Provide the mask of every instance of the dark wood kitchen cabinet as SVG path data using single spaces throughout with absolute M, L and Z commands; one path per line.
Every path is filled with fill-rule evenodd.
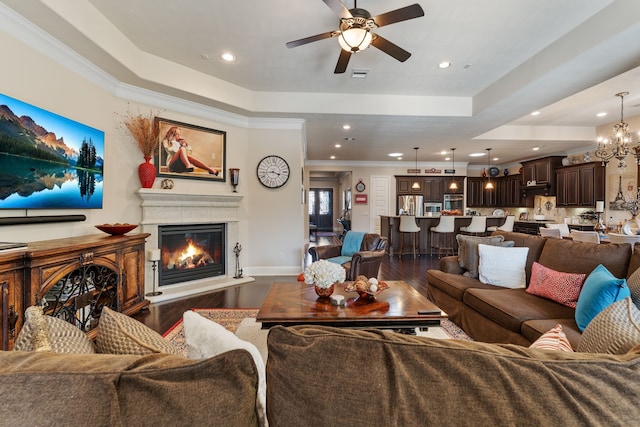
M 546 184 L 550 184 L 555 192 L 555 181 L 556 177 L 555 173 L 555 169 L 562 166 L 562 156 L 551 156 L 530 161 L 522 162 L 522 185 L 527 185 L 528 182 L 535 181 L 537 185 Z
M 557 189 L 557 197 L 556 202 L 557 206 L 568 207 L 594 207 L 597 200 L 604 200 L 605 190 L 605 179 L 606 171 L 600 162 L 593 162 L 584 164 L 569 166 L 556 169 Z

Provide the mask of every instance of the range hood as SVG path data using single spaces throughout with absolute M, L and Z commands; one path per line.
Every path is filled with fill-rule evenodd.
M 539 195 L 550 196 L 556 195 L 551 190 L 551 184 L 547 183 L 546 184 L 522 185 L 520 188 L 523 193 L 524 197 Z

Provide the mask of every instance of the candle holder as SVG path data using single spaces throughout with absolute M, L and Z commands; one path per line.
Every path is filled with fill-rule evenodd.
M 233 187 L 233 192 L 237 192 L 236 189 L 237 186 L 239 181 L 239 169 L 237 168 L 231 168 L 229 169 L 230 173 L 230 180 Z
M 162 294 L 162 292 L 156 290 L 156 282 L 157 268 L 157 264 L 160 259 L 160 249 L 153 249 L 149 251 L 149 259 L 152 263 L 153 279 L 153 285 L 152 292 L 147 293 L 146 296 L 157 296 Z

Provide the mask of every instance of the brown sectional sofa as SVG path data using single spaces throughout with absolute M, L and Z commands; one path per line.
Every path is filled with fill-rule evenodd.
M 574 320 L 575 310 L 544 298 L 529 294 L 523 289 L 508 289 L 482 283 L 477 279 L 463 276 L 456 255 L 440 259 L 440 270 L 427 270 L 427 296 L 448 314 L 450 319 L 477 341 L 515 344 L 527 346 L 557 324 L 560 324 L 575 350 L 582 334 Z M 570 240 L 548 238 L 512 232 L 496 231 L 494 235 L 503 235 L 505 241 L 514 241 L 516 247 L 529 247 L 526 268 L 527 285 L 531 276 L 531 268 L 534 261 L 554 270 L 572 273 L 589 273 L 601 263 L 616 277 L 627 277 L 640 266 L 640 251 L 632 255 L 631 248 L 629 244 L 599 244 L 576 242 Z
M 268 339 L 267 388 L 267 410 L 270 427 L 327 426 L 357 427 L 418 426 L 618 426 L 637 425 L 640 415 L 640 346 L 624 355 L 613 355 L 541 350 L 517 346 L 453 340 L 440 340 L 376 330 L 354 330 L 312 326 L 280 327 L 271 328 Z

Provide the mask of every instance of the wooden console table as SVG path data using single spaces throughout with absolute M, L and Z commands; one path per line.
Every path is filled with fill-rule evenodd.
M 95 329 L 101 308 L 105 306 L 128 315 L 134 314 L 149 305 L 149 301 L 144 299 L 145 285 L 145 241 L 149 234 L 141 233 L 121 236 L 107 236 L 103 234 L 30 242 L 24 251 L 0 253 L 0 304 L 2 323 L 2 350 L 11 350 L 24 321 L 24 312 L 30 305 L 41 304 L 45 305 L 45 313 L 59 317 L 77 325 L 91 336 L 95 335 Z

